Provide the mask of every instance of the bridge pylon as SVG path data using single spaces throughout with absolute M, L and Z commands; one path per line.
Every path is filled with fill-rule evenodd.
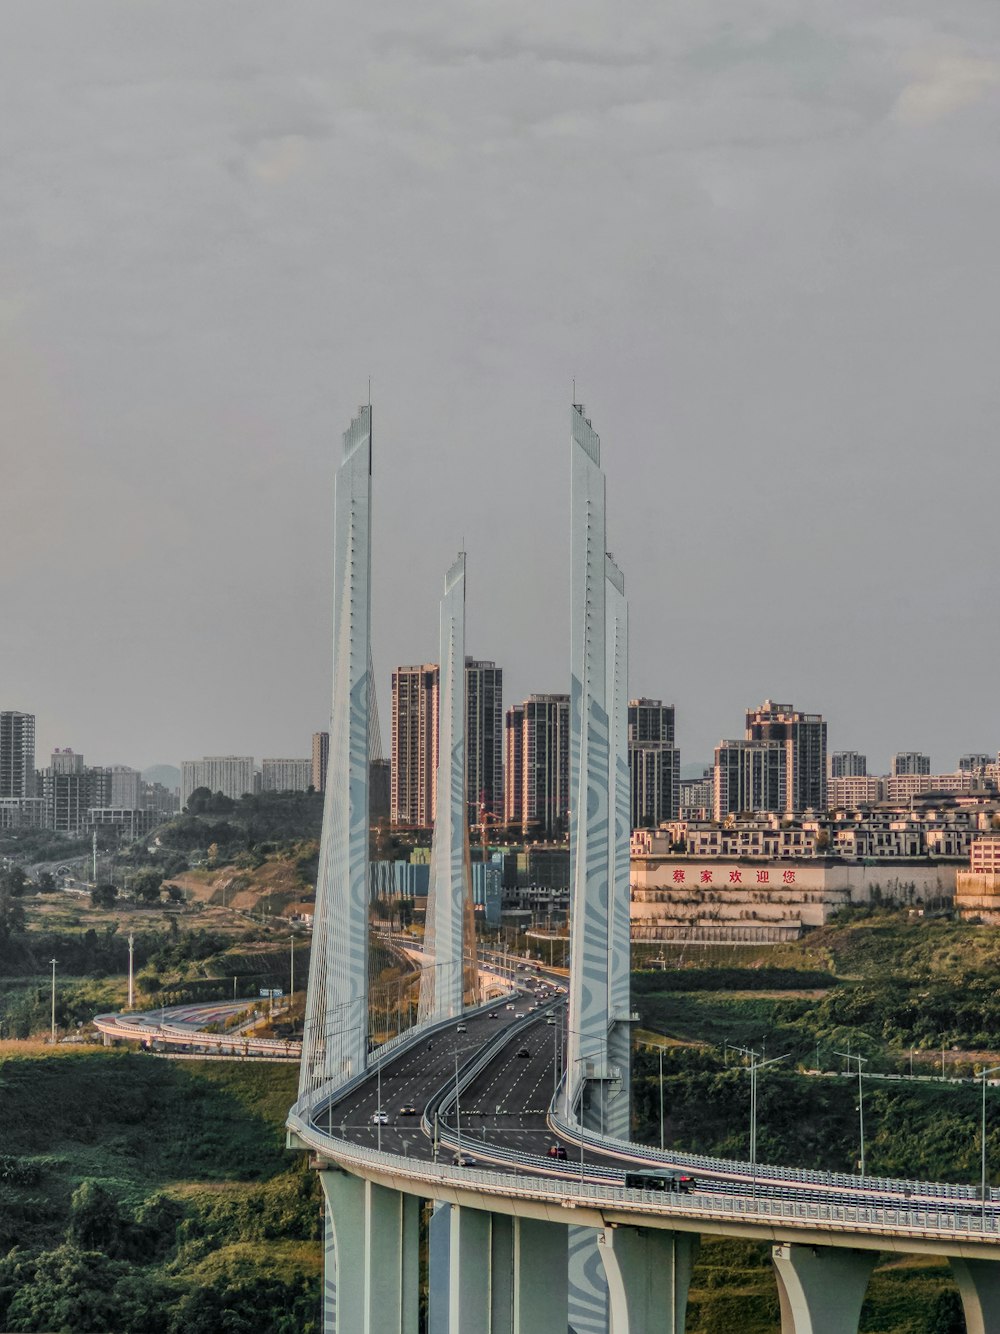
M 473 910 L 466 788 L 466 742 L 467 716 L 465 648 L 466 554 L 461 551 L 447 573 L 440 610 L 439 707 L 439 761 L 436 780 L 436 804 L 426 916 L 425 949 L 430 958 L 421 978 L 419 1016 L 421 1020 L 441 1020 L 460 1014 L 465 1004 L 475 1004 L 478 998 L 478 971 Z
M 629 1116 L 629 786 L 627 748 L 628 617 L 623 575 L 606 549 L 606 481 L 600 465 L 600 441 L 581 405 L 573 404 L 571 417 L 571 602 L 570 782 L 571 944 L 566 1090 L 568 1106 L 579 1105 L 581 1119 L 591 1128 L 627 1135 Z
M 343 437 L 343 453 L 334 481 L 333 624 L 333 678 L 329 752 L 299 1089 L 300 1099 L 325 1085 L 335 1087 L 362 1072 L 367 1064 L 368 1026 L 370 639 L 372 409 L 370 405 L 361 407 Z

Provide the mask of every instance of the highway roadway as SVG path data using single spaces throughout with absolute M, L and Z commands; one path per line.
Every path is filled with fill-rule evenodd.
M 633 1145 L 611 1152 L 580 1147 L 579 1138 L 550 1125 L 548 1117 L 562 1041 L 565 999 L 552 991 L 537 1012 L 528 1009 L 537 999 L 529 988 L 537 982 L 551 985 L 553 978 L 521 975 L 519 995 L 388 1059 L 383 1068 L 317 1118 L 317 1125 L 358 1145 L 451 1165 L 460 1152 L 466 1166 L 499 1166 L 513 1172 L 622 1186 L 626 1171 L 674 1167 L 693 1176 L 695 1194 L 753 1197 L 757 1202 L 788 1200 L 835 1207 L 848 1203 L 879 1208 L 946 1209 L 979 1215 L 984 1209 L 971 1188 L 921 1183 L 858 1181 L 829 1174 L 759 1167 L 753 1176 L 747 1165 L 713 1160 L 711 1166 L 692 1167 L 689 1155 L 662 1156 L 655 1150 Z M 462 1073 L 487 1042 L 499 1043 L 501 1033 L 510 1038 L 470 1081 Z M 550 1146 L 562 1144 L 566 1158 L 549 1157 Z M 988 1201 L 985 1214 L 996 1218 L 1000 1208 Z M 455 1115 L 456 1066 L 461 1090 Z M 380 1108 L 387 1120 L 383 1125 L 374 1120 Z

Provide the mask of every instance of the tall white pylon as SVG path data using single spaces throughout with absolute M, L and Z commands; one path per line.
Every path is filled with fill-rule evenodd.
M 606 552 L 605 479 L 600 466 L 600 440 L 580 405 L 574 403 L 571 415 L 571 624 L 570 777 L 571 951 L 567 1092 L 571 1102 L 581 1088 L 597 1095 L 596 1121 L 603 1122 L 612 1097 L 621 1108 L 621 1080 L 627 1078 L 619 1060 L 609 1061 L 609 1035 L 616 1019 L 628 1020 L 628 918 L 627 615 L 623 576 Z
M 439 725 L 439 758 L 436 782 L 436 806 L 426 918 L 425 949 L 429 957 L 421 982 L 419 1015 L 421 1020 L 443 1019 L 460 1014 L 464 1003 L 475 999 L 476 967 L 466 791 L 466 737 L 467 715 L 465 653 L 466 556 L 462 551 L 447 573 L 440 609 Z
M 325 1084 L 339 1085 L 366 1067 L 368 1044 L 369 802 L 371 495 L 372 411 L 369 405 L 361 407 L 343 438 L 343 454 L 334 483 L 333 620 L 333 682 L 329 753 L 300 1078 L 300 1098 Z

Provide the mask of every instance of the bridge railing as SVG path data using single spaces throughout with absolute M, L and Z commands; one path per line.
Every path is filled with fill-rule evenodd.
M 302 1143 L 338 1163 L 377 1170 L 429 1186 L 436 1198 L 448 1198 L 452 1188 L 462 1188 L 485 1195 L 520 1196 L 559 1205 L 566 1208 L 588 1207 L 598 1211 L 612 1207 L 641 1214 L 653 1214 L 690 1220 L 691 1230 L 696 1230 L 695 1220 L 732 1219 L 765 1226 L 778 1222 L 796 1223 L 826 1231 L 855 1231 L 943 1240 L 987 1239 L 994 1243 L 1000 1236 L 1000 1216 L 977 1208 L 856 1205 L 731 1195 L 669 1194 L 583 1180 L 572 1180 L 423 1162 L 322 1133 L 315 1126 L 294 1115 L 289 1120 Z
M 656 1147 L 623 1140 L 581 1127 L 577 1120 L 567 1115 L 562 1084 L 550 1103 L 548 1123 L 562 1135 L 579 1143 L 581 1136 L 586 1147 L 609 1154 L 634 1159 L 638 1153 L 644 1160 L 720 1176 L 731 1175 L 768 1182 L 793 1181 L 812 1185 L 856 1189 L 863 1185 L 867 1191 L 902 1195 L 906 1197 L 932 1196 L 958 1200 L 978 1200 L 977 1188 L 966 1184 L 865 1176 L 761 1163 L 744 1162 L 672 1150 L 660 1150 Z M 992 1189 L 988 1188 L 987 1200 L 993 1199 Z

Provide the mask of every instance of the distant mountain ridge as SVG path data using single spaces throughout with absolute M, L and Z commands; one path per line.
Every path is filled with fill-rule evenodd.
M 142 771 L 142 780 L 149 783 L 159 783 L 169 790 L 179 789 L 181 775 L 178 767 L 166 764 L 159 764 L 148 767 Z

